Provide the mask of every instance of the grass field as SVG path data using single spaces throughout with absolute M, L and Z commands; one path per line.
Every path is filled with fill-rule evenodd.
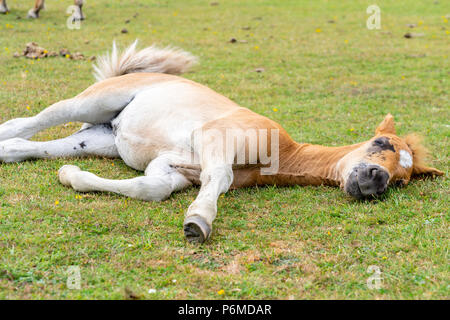
M 73 164 L 103 177 L 122 179 L 141 175 L 117 159 L 66 159 L 47 161 L 28 161 L 18 164 L 0 164 L 0 299 L 120 299 L 129 297 L 155 299 L 444 299 L 450 298 L 449 241 L 449 184 L 447 178 L 413 182 L 403 189 L 391 189 L 383 201 L 360 202 L 351 199 L 338 189 L 329 187 L 253 188 L 229 192 L 220 198 L 212 239 L 201 247 L 186 243 L 182 231 L 184 213 L 197 194 L 197 188 L 181 192 L 160 203 L 147 203 L 111 194 L 95 193 L 81 194 L 63 186 L 57 180 L 57 171 L 63 164 Z M 141 44 L 177 45 L 200 57 L 200 65 L 185 77 L 209 86 L 240 104 L 281 123 L 296 141 L 334 146 L 354 143 L 371 138 L 376 127 L 388 111 L 395 116 L 399 135 L 415 132 L 423 135 L 432 155 L 429 164 L 449 174 L 449 102 L 450 4 L 445 1 L 376 1 L 381 9 L 381 30 L 368 30 L 366 8 L 375 1 L 265 1 L 219 1 L 218 5 L 211 5 L 211 1 L 110 1 L 104 0 L 88 1 L 85 7 L 86 20 L 78 31 L 67 29 L 65 10 L 72 1 L 49 1 L 39 20 L 24 19 L 33 1 L 8 0 L 11 13 L 0 16 L 0 123 L 15 117 L 34 115 L 56 101 L 74 96 L 93 83 L 90 60 L 77 61 L 59 57 L 34 60 L 12 57 L 32 41 L 49 50 L 67 49 L 89 56 L 98 55 L 109 49 L 114 38 L 123 47 L 139 37 Z M 33 139 L 46 140 L 66 136 L 79 128 L 80 124 L 73 123 L 40 133 Z M 79 266 L 81 271 L 81 289 L 67 289 L 67 266 Z M 381 288 L 370 290 L 366 284 L 371 264 L 381 269 Z M 420 35 L 409 39 L 403 36 L 408 32 Z

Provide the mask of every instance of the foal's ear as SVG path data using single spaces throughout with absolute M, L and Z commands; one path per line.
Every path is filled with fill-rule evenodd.
M 395 126 L 394 124 L 394 120 L 393 116 L 389 113 L 388 113 L 385 118 L 379 125 L 376 129 L 375 132 L 375 134 L 382 134 L 386 133 L 391 134 L 396 134 Z
M 440 176 L 444 175 L 444 172 L 432 167 L 428 167 L 424 165 L 419 165 L 414 165 L 413 168 L 412 176 L 417 176 L 415 177 L 424 176 Z

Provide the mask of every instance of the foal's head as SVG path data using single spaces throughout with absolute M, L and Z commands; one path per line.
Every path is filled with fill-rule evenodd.
M 348 194 L 359 199 L 380 195 L 384 193 L 390 184 L 394 184 L 402 186 L 407 184 L 413 176 L 426 176 L 443 175 L 443 172 L 431 167 L 426 166 L 423 161 L 426 155 L 426 150 L 420 143 L 420 139 L 414 135 L 410 135 L 404 138 L 398 137 L 395 130 L 394 121 L 392 115 L 388 114 L 378 127 L 376 128 L 374 137 L 343 157 L 338 163 L 338 168 L 341 173 L 342 179 L 342 186 Z

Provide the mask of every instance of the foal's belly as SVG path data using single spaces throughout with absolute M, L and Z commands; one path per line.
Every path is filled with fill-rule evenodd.
M 185 133 L 179 132 L 180 128 L 173 123 L 166 123 L 163 128 L 161 123 L 153 122 L 148 118 L 136 116 L 132 118 L 127 118 L 125 113 L 123 118 L 119 117 L 112 122 L 113 129 L 115 133 L 115 143 L 119 154 L 126 164 L 134 169 L 144 171 L 152 160 L 164 154 L 170 154 L 175 158 L 180 159 L 181 162 L 188 162 L 192 151 L 190 148 L 190 133 L 187 129 Z M 176 140 L 168 136 L 171 131 L 178 139 Z
M 144 171 L 148 165 L 152 160 L 158 156 L 158 145 L 143 141 L 139 136 L 132 132 L 125 132 L 119 129 L 116 133 L 115 142 L 118 152 L 123 161 L 129 166 L 137 170 Z
M 127 165 L 135 169 L 144 171 L 150 162 L 157 157 L 166 153 L 170 153 L 179 158 L 183 156 L 187 158 L 192 153 L 191 146 L 191 134 L 196 127 L 203 125 L 204 121 L 195 117 L 185 108 L 176 108 L 175 104 L 170 104 L 170 99 L 166 102 L 162 102 L 155 98 L 155 93 L 150 96 L 144 94 L 134 99 L 111 123 L 115 134 L 115 141 L 118 152 L 121 157 Z
M 147 88 L 138 93 L 134 98 L 111 124 L 116 135 L 116 145 L 120 155 L 127 165 L 138 170 L 144 170 L 152 160 L 164 153 L 170 153 L 182 158 L 181 162 L 189 163 L 192 154 L 191 137 L 195 129 L 203 127 L 208 122 L 221 117 L 228 112 L 239 107 L 229 100 L 205 87 L 188 82 L 171 82 Z

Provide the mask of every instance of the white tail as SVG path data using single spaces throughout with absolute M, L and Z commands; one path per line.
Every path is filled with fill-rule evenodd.
M 97 81 L 101 81 L 108 78 L 119 76 L 131 73 L 147 72 L 154 73 L 180 74 L 187 71 L 197 63 L 197 58 L 188 52 L 184 51 L 180 49 L 167 47 L 162 49 L 153 45 L 136 52 L 137 40 L 119 55 L 115 42 L 113 42 L 112 52 L 98 58 L 97 63 L 94 67 L 94 75 Z

